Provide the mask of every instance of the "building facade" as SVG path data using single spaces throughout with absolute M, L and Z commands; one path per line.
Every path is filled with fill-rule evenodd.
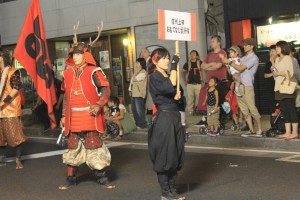
M 42 12 L 48 43 L 49 53 L 52 60 L 57 59 L 57 68 L 60 73 L 64 67 L 64 61 L 68 54 L 68 50 L 72 42 L 73 32 L 73 26 L 80 22 L 77 33 L 80 41 L 88 41 L 90 37 L 96 37 L 97 26 L 102 20 L 104 24 L 103 31 L 100 39 L 95 47 L 93 47 L 92 52 L 97 61 L 104 65 L 105 71 L 108 75 L 112 84 L 113 94 L 119 95 L 123 94 L 128 101 L 127 91 L 131 72 L 135 64 L 135 60 L 139 55 L 142 48 L 154 45 L 159 45 L 165 47 L 170 50 L 171 54 L 175 52 L 175 46 L 174 41 L 166 41 L 158 40 L 158 9 L 172 10 L 186 12 L 194 12 L 197 16 L 197 42 L 180 42 L 181 62 L 181 68 L 186 59 L 186 53 L 193 49 L 198 50 L 202 60 L 206 55 L 207 49 L 205 23 L 205 4 L 204 0 L 159 0 L 63 0 L 40 0 L 40 4 Z M 2 47 L 7 48 L 13 51 L 17 41 L 27 13 L 31 0 L 18 0 L 0 4 L 0 25 L 1 43 Z M 128 40 L 125 47 L 123 43 L 124 38 Z

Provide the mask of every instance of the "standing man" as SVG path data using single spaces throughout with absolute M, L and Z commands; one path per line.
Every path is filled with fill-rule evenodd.
M 19 72 L 11 66 L 12 60 L 9 52 L 4 50 L 0 50 L 0 68 L 1 72 L 0 91 L 0 150 L 0 166 L 6 166 L 6 157 L 4 151 L 7 145 L 15 148 L 16 154 L 16 169 L 22 169 L 23 167 L 21 160 L 21 148 L 22 144 L 27 140 L 23 132 L 23 127 L 20 119 L 21 113 L 21 97 L 19 91 L 21 88 L 21 81 Z
M 211 37 L 211 43 L 210 45 L 213 51 L 208 54 L 205 59 L 201 66 L 204 71 L 205 69 L 206 73 L 206 86 L 211 78 L 211 77 L 215 77 L 219 79 L 219 80 L 223 80 L 227 79 L 227 69 L 225 65 L 223 64 L 221 58 L 220 60 L 220 55 L 222 55 L 225 57 L 227 57 L 227 55 L 225 51 L 221 49 L 221 37 L 218 35 L 216 35 Z
M 109 82 L 100 67 L 97 67 L 94 58 L 88 51 L 88 48 L 94 44 L 92 43 L 88 45 L 82 42 L 78 43 L 76 39 L 76 34 L 75 32 L 74 45 L 69 55 L 73 58 L 74 63 L 72 63 L 70 68 L 66 69 L 63 74 L 64 80 L 64 88 L 66 96 L 66 100 L 65 117 L 62 118 L 61 122 L 65 129 L 65 134 L 68 138 L 68 149 L 63 155 L 63 163 L 68 166 L 68 174 L 66 184 L 59 187 L 59 189 L 65 190 L 72 186 L 76 185 L 76 172 L 78 167 L 82 164 L 86 163 L 93 172 L 99 185 L 111 190 L 116 186 L 109 184 L 108 178 L 104 168 L 110 165 L 111 159 L 110 152 L 101 139 L 99 134 L 105 131 L 104 113 L 103 109 L 108 100 L 110 95 Z M 97 38 L 99 38 L 101 32 L 99 29 L 99 34 Z
M 191 116 L 192 115 L 194 114 L 195 108 L 198 102 L 199 95 L 201 87 L 201 84 L 203 79 L 201 66 L 202 62 L 199 58 L 199 54 L 196 50 L 192 50 L 190 53 L 190 60 L 184 64 L 181 74 L 184 82 L 187 88 L 188 99 L 187 100 L 187 110 Z
M 235 68 L 236 70 L 240 71 L 240 76 L 241 80 L 240 91 L 243 96 L 241 97 L 237 97 L 239 107 L 243 114 L 246 120 L 250 130 L 246 133 L 242 134 L 242 137 L 247 137 L 251 136 L 262 137 L 261 115 L 259 113 L 255 105 L 254 82 L 254 78 L 259 65 L 259 60 L 257 56 L 254 51 L 256 46 L 256 41 L 252 38 L 248 38 L 243 40 L 244 44 L 244 50 L 246 54 L 241 60 L 240 65 L 232 62 L 223 56 L 220 56 L 224 64 L 228 64 Z M 258 130 L 255 133 L 251 115 L 257 123 Z
M 201 66 L 202 70 L 206 71 L 206 77 L 205 86 L 201 89 L 198 104 L 198 110 L 201 111 L 206 111 L 206 106 L 203 106 L 203 102 L 204 102 L 207 91 L 208 85 L 209 80 L 213 77 L 219 78 L 217 79 L 219 80 L 223 80 L 227 79 L 227 69 L 225 65 L 222 62 L 220 55 L 227 57 L 227 55 L 225 51 L 221 49 L 221 38 L 219 35 L 215 35 L 211 37 L 211 41 L 210 45 L 212 49 L 213 50 L 209 53 L 208 53 L 204 61 Z M 203 119 L 193 126 L 200 127 L 206 124 L 205 119 L 206 118 L 201 118 Z M 223 102 L 222 98 L 220 102 Z

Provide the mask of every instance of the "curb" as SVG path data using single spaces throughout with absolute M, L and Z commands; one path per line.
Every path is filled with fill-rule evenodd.
M 280 139 L 264 137 L 262 138 L 258 138 L 252 137 L 244 138 L 240 136 L 220 136 L 212 137 L 205 135 L 194 134 L 190 134 L 189 138 L 186 144 L 188 145 L 201 146 L 221 147 L 228 148 L 254 148 L 268 150 L 274 150 L 289 151 L 300 152 L 300 139 L 290 140 L 292 141 L 287 141 Z M 146 142 L 148 133 L 141 131 L 137 131 L 130 134 L 124 136 L 124 140 L 141 142 Z
M 206 135 L 202 135 L 194 133 L 191 133 L 187 142 L 186 145 L 201 146 L 211 147 L 236 148 L 250 148 L 268 150 L 276 150 L 287 151 L 300 152 L 300 139 L 297 139 L 289 141 L 282 140 L 274 138 L 265 137 L 261 138 L 257 138 L 253 137 L 244 138 L 240 136 L 221 136 L 211 137 Z M 41 129 L 29 127 L 24 127 L 24 132 L 29 136 L 34 136 L 38 138 L 49 137 L 57 138 L 60 133 L 61 129 L 56 129 L 48 130 L 44 133 Z M 146 130 L 140 130 L 124 135 L 123 140 L 130 142 L 143 142 L 143 143 L 147 142 L 148 138 L 147 139 L 148 133 Z

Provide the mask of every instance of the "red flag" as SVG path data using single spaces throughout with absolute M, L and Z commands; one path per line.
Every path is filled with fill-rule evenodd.
M 48 112 L 50 119 L 52 129 L 56 126 L 54 113 L 53 112 L 53 107 L 56 102 L 56 97 L 54 85 L 54 78 L 52 74 L 52 68 L 49 57 L 46 39 L 43 21 L 41 12 L 38 0 L 32 0 L 21 33 L 14 53 L 14 57 L 22 64 L 31 77 L 35 85 L 38 94 L 46 103 L 48 108 Z

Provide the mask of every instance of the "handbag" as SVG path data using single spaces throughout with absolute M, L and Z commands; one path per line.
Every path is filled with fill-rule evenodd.
M 297 84 L 296 82 L 291 81 L 291 77 L 290 72 L 291 71 L 287 70 L 288 77 L 288 81 L 286 76 L 282 81 L 279 86 L 279 92 L 282 94 L 294 94 Z

